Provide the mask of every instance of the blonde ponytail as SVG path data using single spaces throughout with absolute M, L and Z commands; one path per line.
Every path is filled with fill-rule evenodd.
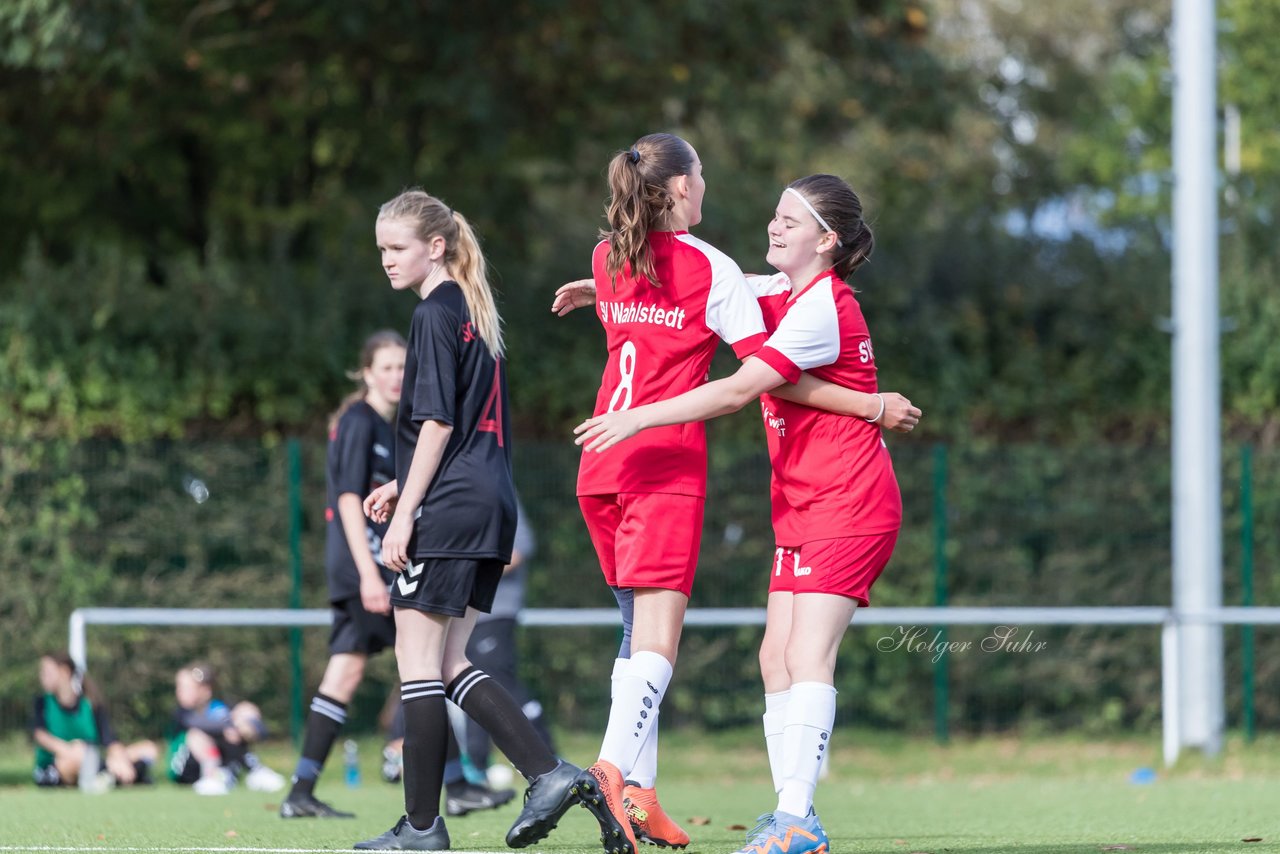
M 452 216 L 457 228 L 456 241 L 447 241 L 450 247 L 446 251 L 446 262 L 460 286 L 478 332 L 496 358 L 500 358 L 504 352 L 501 320 L 487 275 L 487 265 L 480 248 L 478 240 L 468 221 L 461 213 L 452 210 Z M 450 262 L 450 251 L 454 256 Z
M 487 273 L 487 266 L 474 231 L 464 216 L 421 189 L 415 188 L 406 191 L 381 206 L 378 218 L 386 220 L 402 220 L 413 224 L 417 237 L 425 242 L 437 234 L 445 240 L 446 247 L 443 259 L 450 276 L 459 284 L 478 333 L 496 359 L 504 354 L 501 321 Z

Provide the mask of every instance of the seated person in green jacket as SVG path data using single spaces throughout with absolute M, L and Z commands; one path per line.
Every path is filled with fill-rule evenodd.
M 82 776 L 103 774 L 102 783 L 106 785 L 127 785 L 150 782 L 150 768 L 158 756 L 157 746 L 149 741 L 140 741 L 125 746 L 116 739 L 100 696 L 91 680 L 80 672 L 66 652 L 42 655 L 39 664 L 39 676 L 42 693 L 34 699 L 31 731 L 36 747 L 34 779 L 39 786 L 76 785 Z

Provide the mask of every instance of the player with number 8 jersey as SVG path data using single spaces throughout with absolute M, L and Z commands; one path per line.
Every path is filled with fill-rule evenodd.
M 740 359 L 753 354 L 766 338 L 759 306 L 739 267 L 719 250 L 685 231 L 655 231 L 648 234 L 658 286 L 642 276 L 620 275 L 612 285 L 605 267 L 611 244 L 601 240 L 592 257 L 593 276 L 597 284 L 597 312 L 606 333 L 608 356 L 595 406 L 595 415 L 621 410 L 669 398 L 703 384 L 719 340 L 727 341 Z M 706 442 L 702 422 L 653 429 L 642 434 L 622 453 L 584 455 L 579 468 L 578 495 L 654 492 L 706 497 Z
M 759 658 L 765 691 L 763 725 L 778 804 L 736 854 L 760 854 L 777 846 L 778 854 L 825 854 L 830 842 L 814 810 L 813 797 L 835 720 L 836 692 L 834 681 L 836 653 L 857 607 L 868 604 L 870 591 L 891 557 L 902 518 L 901 498 L 880 427 L 909 432 L 923 413 L 900 395 L 877 392 L 876 366 L 867 325 L 847 279 L 869 256 L 875 243 L 856 192 L 838 176 L 817 173 L 786 186 L 767 230 L 769 247 L 766 259 L 781 275 L 752 279 L 759 291 L 771 337 L 735 374 L 660 403 L 594 416 L 574 430 L 587 451 L 613 452 L 622 441 L 646 429 L 713 417 L 737 410 L 761 394 L 773 472 L 771 495 L 777 550 L 770 570 L 765 632 Z M 875 406 L 857 418 L 797 405 L 778 394 L 790 383 L 800 383 L 805 372 Z
M 637 841 L 678 848 L 689 845 L 689 835 L 667 816 L 656 798 L 657 732 L 662 700 L 671 678 L 698 556 L 705 503 L 707 468 L 705 429 L 700 422 L 655 429 L 613 453 L 582 455 L 577 486 L 579 503 L 604 576 L 622 609 L 624 632 L 613 670 L 609 719 L 597 762 L 580 776 L 575 791 L 600 824 L 606 854 L 633 854 Z M 699 222 L 705 185 L 697 153 L 685 140 L 670 134 L 650 134 L 614 156 L 609 167 L 610 201 L 606 229 L 592 256 L 597 313 L 606 333 L 608 354 L 594 412 L 619 412 L 681 394 L 703 384 L 720 339 L 728 343 L 740 359 L 751 355 L 765 340 L 765 325 L 754 294 L 734 261 L 687 231 Z

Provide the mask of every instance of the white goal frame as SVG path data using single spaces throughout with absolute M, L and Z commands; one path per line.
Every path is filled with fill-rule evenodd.
M 852 626 L 1020 626 L 1024 625 L 1161 626 L 1161 706 L 1163 757 L 1166 766 L 1174 765 L 1180 753 L 1179 688 L 1180 672 L 1178 629 L 1184 625 L 1280 625 L 1280 607 L 1224 607 L 1196 613 L 1182 613 L 1160 606 L 1103 607 L 870 607 L 857 609 Z M 74 610 L 69 619 L 69 655 L 82 670 L 87 664 L 87 626 L 93 625 L 310 627 L 331 625 L 330 609 L 210 609 L 89 607 Z M 617 608 L 583 609 L 532 608 L 521 611 L 518 622 L 528 626 L 621 626 Z M 694 608 L 686 611 L 686 626 L 722 626 L 765 625 L 765 608 Z

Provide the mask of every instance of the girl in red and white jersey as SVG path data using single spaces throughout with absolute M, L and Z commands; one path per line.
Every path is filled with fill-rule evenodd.
M 611 454 L 583 454 L 577 485 L 580 506 L 606 580 L 623 609 L 625 633 L 613 671 L 610 716 L 597 763 L 578 777 L 577 794 L 600 823 L 607 853 L 633 854 L 637 837 L 659 845 L 684 847 L 689 835 L 666 815 L 656 800 L 656 727 L 663 697 L 670 681 L 699 550 L 706 482 L 706 444 L 703 424 L 677 424 L 651 431 L 641 440 Z M 727 341 L 741 359 L 756 351 L 766 337 L 759 306 L 741 271 L 728 257 L 687 231 L 699 222 L 705 185 L 696 150 L 676 135 L 658 133 L 645 136 L 613 157 L 607 173 L 611 193 L 606 227 L 593 254 L 591 295 L 575 305 L 595 304 L 606 333 L 608 356 L 595 406 L 596 414 L 620 411 L 676 396 L 703 383 L 719 340 Z
M 876 367 L 869 332 L 853 291 L 844 281 L 870 254 L 874 241 L 856 194 L 841 178 L 816 174 L 793 183 L 783 193 L 769 228 L 768 262 L 781 272 L 777 277 L 752 277 L 771 336 L 734 374 L 659 403 L 595 415 L 575 430 L 587 451 L 604 451 L 647 428 L 698 421 L 737 410 L 760 394 L 773 471 L 772 504 L 777 551 L 771 568 L 766 630 L 759 656 L 765 692 L 765 733 L 779 806 L 741 851 L 763 851 L 775 844 L 785 854 L 822 851 L 829 843 L 812 807 L 821 757 L 828 743 L 835 713 L 834 667 L 838 645 L 858 604 L 867 605 L 870 588 L 889 560 L 901 522 L 901 500 L 880 425 L 907 433 L 922 414 L 905 397 L 876 393 Z M 804 372 L 858 393 L 861 418 L 821 411 L 780 397 L 777 390 L 799 380 Z

